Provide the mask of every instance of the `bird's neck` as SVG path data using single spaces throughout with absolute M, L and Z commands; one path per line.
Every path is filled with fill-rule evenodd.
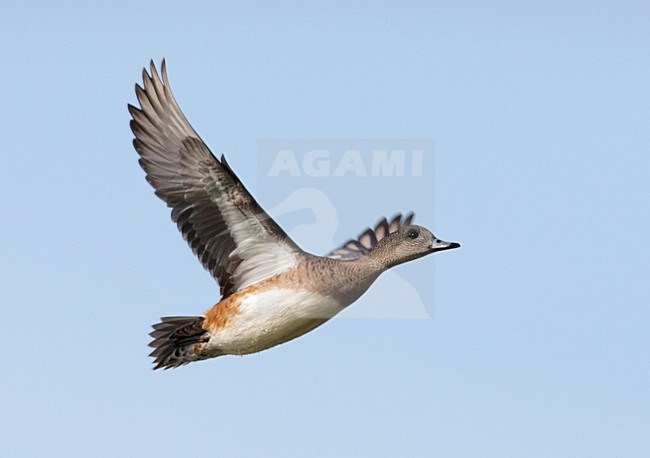
M 375 269 L 378 273 L 377 275 L 405 261 L 397 257 L 397 252 L 389 243 L 380 243 L 365 256 L 355 261 L 366 264 L 368 269 Z

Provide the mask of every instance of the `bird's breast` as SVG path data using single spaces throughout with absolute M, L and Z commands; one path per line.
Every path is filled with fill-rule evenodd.
M 232 309 L 230 317 L 222 327 L 214 330 L 208 346 L 227 354 L 246 354 L 260 351 L 290 340 L 312 330 L 338 313 L 345 307 L 333 297 L 312 291 L 283 288 L 271 288 L 266 290 L 254 292 L 237 297 L 238 303 Z

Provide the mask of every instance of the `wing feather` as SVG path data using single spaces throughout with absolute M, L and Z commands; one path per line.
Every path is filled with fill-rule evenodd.
M 175 100 L 170 88 L 164 59 L 161 68 L 162 79 L 152 61 L 149 73 L 143 69 L 143 86 L 136 85 L 136 96 L 140 107 L 128 106 L 132 118 L 130 125 L 135 137 L 133 144 L 140 156 L 139 163 L 146 173 L 146 178 L 155 190 L 155 194 L 171 207 L 171 216 L 185 239 L 202 264 L 219 283 L 223 297 L 295 266 L 302 252 L 273 219 L 269 217 L 249 193 L 222 156 L 220 160 L 215 157 L 186 119 Z
M 386 218 L 382 218 L 373 228 L 368 228 L 355 239 L 349 240 L 345 244 L 329 253 L 326 257 L 342 260 L 353 260 L 365 256 L 377 246 L 377 243 L 390 234 L 397 231 L 404 226 L 410 225 L 414 217 L 414 213 L 410 212 L 403 220 L 401 214 L 395 215 L 389 224 Z

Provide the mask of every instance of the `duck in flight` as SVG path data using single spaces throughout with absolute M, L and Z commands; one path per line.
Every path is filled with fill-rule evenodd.
M 135 137 L 133 144 L 140 157 L 139 162 L 155 192 L 171 209 L 172 219 L 199 260 L 220 285 L 221 300 L 202 315 L 165 317 L 155 324 L 151 333 L 155 369 L 177 367 L 191 362 L 229 354 L 242 355 L 261 351 L 301 336 L 322 324 L 359 298 L 382 273 L 392 267 L 436 252 L 460 247 L 459 243 L 442 241 L 425 228 L 412 224 L 413 213 L 382 219 L 372 228 L 323 257 L 304 252 L 258 204 L 235 174 L 223 155 L 220 159 L 213 155 L 182 113 L 172 94 L 163 59 L 160 76 L 152 61 L 149 73 L 143 69 L 143 86 L 136 85 L 136 94 L 140 107 L 128 106 L 132 118 L 130 125 Z

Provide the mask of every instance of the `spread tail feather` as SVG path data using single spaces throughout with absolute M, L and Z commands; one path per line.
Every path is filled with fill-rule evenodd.
M 209 334 L 203 327 L 204 316 L 183 316 L 181 317 L 165 317 L 161 318 L 161 322 L 153 325 L 153 331 L 149 334 L 154 340 L 148 345 L 154 348 L 150 355 L 155 358 L 154 362 L 155 366 L 154 369 L 164 368 L 165 369 L 174 368 L 199 359 L 200 358 L 196 351 L 196 344 L 206 343 L 209 339 Z

